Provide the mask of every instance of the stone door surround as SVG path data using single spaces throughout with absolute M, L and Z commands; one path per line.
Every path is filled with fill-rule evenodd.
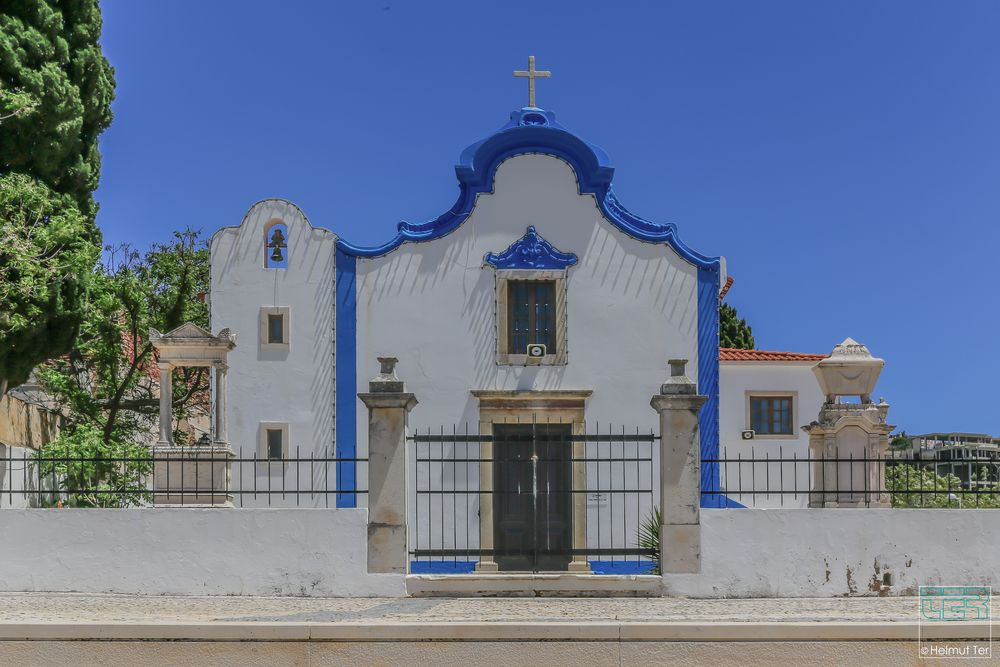
M 576 390 L 474 390 L 470 393 L 479 400 L 479 433 L 492 436 L 494 423 L 571 423 L 573 435 L 585 434 L 585 402 L 594 392 L 589 389 Z M 486 492 L 480 494 L 480 547 L 485 550 L 494 549 L 493 502 L 493 442 L 482 442 L 480 470 L 480 490 Z M 586 493 L 573 496 L 573 549 L 586 549 Z M 586 464 L 578 460 L 586 457 L 585 442 L 573 442 L 572 484 L 574 489 L 581 489 L 586 487 Z M 589 563 L 581 556 L 574 556 L 569 565 L 569 572 L 589 572 Z M 477 571 L 488 572 L 498 571 L 497 562 L 490 556 L 484 556 L 476 566 Z

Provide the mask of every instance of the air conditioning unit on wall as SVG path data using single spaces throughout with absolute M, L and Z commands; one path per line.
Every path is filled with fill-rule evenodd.
M 753 440 L 755 437 L 755 431 L 751 429 L 741 431 L 741 436 L 743 440 Z

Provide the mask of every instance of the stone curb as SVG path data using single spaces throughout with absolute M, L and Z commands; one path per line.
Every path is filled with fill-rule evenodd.
M 600 641 L 718 642 L 845 641 L 916 641 L 919 629 L 923 638 L 936 640 L 987 639 L 991 630 L 986 623 L 956 622 L 920 628 L 916 622 L 887 623 L 883 622 L 730 622 L 710 623 L 688 622 L 551 622 L 533 623 L 505 622 L 366 623 L 238 622 L 179 622 L 35 623 L 1 622 L 0 641 L 120 640 L 265 641 L 391 642 L 396 641 Z

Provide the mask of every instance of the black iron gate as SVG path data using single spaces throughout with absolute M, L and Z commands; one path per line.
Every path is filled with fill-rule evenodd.
M 578 570 L 613 573 L 636 573 L 652 570 L 655 555 L 649 543 L 640 539 L 646 525 L 653 521 L 654 489 L 658 487 L 654 459 L 657 435 L 622 429 L 581 433 L 580 425 L 565 423 L 491 423 L 480 432 L 418 431 L 409 437 L 415 462 L 414 512 L 410 515 L 411 570 L 415 572 L 460 573 L 475 570 L 529 572 Z

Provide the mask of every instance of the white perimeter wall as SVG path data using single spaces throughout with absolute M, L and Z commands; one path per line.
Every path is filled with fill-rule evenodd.
M 815 362 L 721 362 L 720 367 L 720 457 L 725 459 L 754 458 L 759 459 L 808 458 L 808 436 L 800 427 L 816 420 L 824 399 L 812 369 Z M 728 491 L 728 497 L 749 507 L 770 507 L 803 508 L 808 506 L 808 494 L 739 494 L 738 489 L 775 490 L 808 490 L 808 465 L 804 463 L 746 464 L 719 464 L 722 487 Z M 747 392 L 780 392 L 794 395 L 793 436 L 779 437 L 759 435 L 752 440 L 744 441 L 741 437 L 742 431 L 750 428 L 747 412 Z
M 744 509 L 740 510 L 702 510 L 701 575 L 669 575 L 664 578 L 667 594 L 694 597 L 829 597 L 878 594 L 876 586 L 888 568 L 894 580 L 888 595 L 917 595 L 919 585 L 1000 585 L 1000 510 L 888 509 Z
M 372 575 L 367 573 L 367 509 L 179 509 L 155 508 L 151 509 L 26 509 L 0 510 L 0 591 L 23 591 L 203 595 L 287 595 L 360 597 L 404 595 L 403 577 L 396 575 Z
M 148 594 L 287 595 L 354 597 L 404 595 L 404 581 L 400 575 L 369 575 L 366 570 L 366 509 L 175 509 L 5 509 L 0 514 L 0 591 L 102 592 Z M 919 585 L 1000 585 L 1000 510 L 858 509 L 746 509 L 742 510 L 702 510 L 702 572 L 697 575 L 666 575 L 664 581 L 666 595 L 697 597 L 836 597 L 878 594 L 876 587 L 887 569 L 893 576 L 888 595 L 915 595 Z

